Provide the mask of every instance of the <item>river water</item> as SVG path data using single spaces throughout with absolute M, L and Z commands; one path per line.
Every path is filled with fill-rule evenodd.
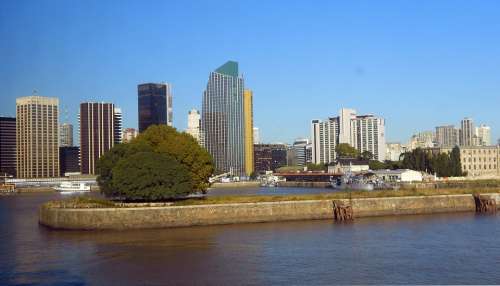
M 37 224 L 37 207 L 45 201 L 60 197 L 56 194 L 25 194 L 0 197 L 0 285 L 188 285 L 192 284 L 211 285 L 305 285 L 340 284 L 500 284 L 500 215 L 479 216 L 469 213 L 358 219 L 350 224 L 335 224 L 330 220 L 250 224 L 152 230 L 83 232 L 79 231 L 52 231 Z

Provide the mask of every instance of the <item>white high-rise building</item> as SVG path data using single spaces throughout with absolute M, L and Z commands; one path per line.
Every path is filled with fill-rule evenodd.
M 357 116 L 354 109 L 340 109 L 340 116 L 330 118 L 326 121 L 314 120 L 311 123 L 311 129 L 312 151 L 311 158 L 313 163 L 318 164 L 329 164 L 336 160 L 337 155 L 335 150 L 338 144 L 342 143 L 346 143 L 357 149 L 361 153 L 367 151 L 373 154 L 374 160 L 384 161 L 386 157 L 385 128 L 385 119 L 371 115 L 367 115 Z
M 113 119 L 114 129 L 113 133 L 114 139 L 115 140 L 114 144 L 117 144 L 122 143 L 122 112 L 121 108 L 117 107 L 114 107 L 114 114 Z
M 344 143 L 351 144 L 352 140 L 353 140 L 351 131 L 352 129 L 352 122 L 356 117 L 356 112 L 354 109 L 342 108 L 339 112 L 339 120 L 340 128 L 339 139 L 339 143 Z
M 253 143 L 255 144 L 259 144 L 261 143 L 260 136 L 259 128 L 257 127 L 253 127 Z
M 490 146 L 491 144 L 491 129 L 490 127 L 485 125 L 486 124 L 481 124 L 480 126 L 475 128 L 475 135 L 478 139 L 479 143 L 478 145 L 483 146 Z
M 73 125 L 68 123 L 64 123 L 60 125 L 59 130 L 59 138 L 60 142 L 59 143 L 59 147 L 72 147 L 73 145 Z
M 312 163 L 317 164 L 326 164 L 333 163 L 336 158 L 336 147 L 339 143 L 339 136 L 340 130 L 339 125 L 339 117 L 334 117 L 329 119 L 326 121 L 316 120 L 312 120 L 311 125 L 312 154 Z
M 190 134 L 192 136 L 200 143 L 201 141 L 201 116 L 199 111 L 195 109 L 191 109 L 188 113 L 188 125 L 186 131 L 186 133 Z
M 351 120 L 351 141 L 350 145 L 357 149 L 361 153 L 368 151 L 373 155 L 373 159 L 384 162 L 386 154 L 385 125 L 385 119 L 371 115 L 363 115 L 361 116 L 357 116 Z

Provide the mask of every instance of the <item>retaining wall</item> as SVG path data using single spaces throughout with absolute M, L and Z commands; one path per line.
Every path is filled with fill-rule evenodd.
M 40 208 L 39 219 L 40 224 L 57 229 L 74 229 L 85 230 L 108 229 L 131 229 L 162 228 L 207 225 L 264 222 L 317 219 L 333 219 L 333 200 L 309 200 L 307 201 L 295 201 L 227 204 L 184 206 L 117 208 L 84 209 L 52 208 L 43 206 Z M 361 217 L 412 214 L 423 214 L 449 212 L 475 211 L 475 204 L 472 195 L 441 195 L 437 196 L 427 196 L 355 199 L 350 200 L 340 200 L 352 205 L 354 217 Z M 495 197 L 498 206 L 500 198 L 499 194 L 487 194 Z

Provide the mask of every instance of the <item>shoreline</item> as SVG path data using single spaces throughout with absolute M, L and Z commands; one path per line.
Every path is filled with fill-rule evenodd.
M 61 208 L 44 205 L 39 208 L 39 223 L 52 229 L 75 230 L 117 230 L 183 227 L 213 225 L 304 220 L 329 219 L 334 220 L 334 204 L 348 205 L 352 207 L 354 218 L 365 217 L 424 214 L 460 212 L 473 212 L 477 208 L 472 194 L 456 194 L 454 195 L 408 196 L 397 197 L 367 198 L 284 201 L 272 202 L 258 202 L 173 206 L 143 207 L 120 208 L 114 207 L 92 208 Z M 500 204 L 500 193 L 482 193 L 481 196 L 488 197 L 495 200 L 497 208 Z

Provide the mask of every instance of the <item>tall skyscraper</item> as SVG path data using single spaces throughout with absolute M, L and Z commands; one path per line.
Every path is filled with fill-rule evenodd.
M 375 160 L 384 161 L 386 154 L 385 127 L 385 119 L 371 115 L 356 115 L 356 111 L 351 109 L 340 109 L 340 116 L 330 118 L 326 121 L 316 120 L 311 121 L 312 158 L 312 162 L 316 164 L 328 164 L 333 162 L 337 159 L 336 149 L 337 145 L 341 143 L 348 144 L 357 149 L 360 154 L 366 151 L 370 152 Z
M 253 92 L 248 89 L 244 89 L 244 121 L 245 135 L 244 133 L 245 141 L 245 172 L 247 176 L 250 176 L 254 170 L 254 151 L 253 144 L 254 146 L 253 140 L 254 142 L 253 135 Z
M 59 100 L 56 98 L 43 97 L 34 95 L 16 99 L 16 138 L 17 144 L 16 148 L 17 152 L 17 178 L 36 178 L 59 177 L 59 139 L 58 112 Z
M 169 126 L 173 125 L 172 117 L 173 117 L 171 85 L 167 83 L 147 83 L 138 85 L 138 105 L 139 127 L 139 132 L 143 132 L 151 125 L 158 125 L 165 124 Z
M 121 137 L 121 115 L 118 109 L 111 103 L 80 103 L 80 161 L 82 174 L 95 174 L 97 161 L 104 153 L 112 148 L 115 144 L 119 143 L 121 139 L 116 138 L 117 133 Z
M 60 125 L 59 134 L 59 140 L 60 138 L 59 145 L 61 147 L 68 147 L 73 146 L 73 125 L 68 123 L 64 123 Z
M 188 113 L 188 125 L 186 131 L 186 133 L 190 134 L 192 136 L 201 144 L 201 116 L 199 111 L 195 109 L 191 109 Z
M 260 144 L 261 142 L 260 136 L 260 132 L 258 127 L 253 127 L 253 138 L 254 144 Z
M 475 130 L 474 127 L 473 120 L 470 118 L 465 118 L 461 121 L 460 136 L 460 146 L 473 146 L 473 139 Z
M 478 139 L 479 143 L 478 145 L 483 146 L 490 146 L 491 144 L 491 129 L 490 127 L 485 125 L 486 124 L 481 124 L 480 126 L 475 128 L 475 135 Z
M 450 125 L 446 126 L 440 126 L 436 127 L 436 141 L 437 147 L 453 147 L 458 145 L 459 143 L 459 130 L 454 127 L 456 126 Z
M 0 176 L 16 176 L 16 118 L 12 117 L 0 117 Z
M 244 79 L 238 75 L 238 63 L 233 61 L 229 61 L 210 74 L 206 89 L 203 95 L 202 122 L 202 131 L 205 137 L 204 142 L 205 147 L 212 156 L 215 164 L 215 168 L 219 171 L 232 173 L 234 175 L 245 175 L 245 159 L 244 122 L 243 101 Z

